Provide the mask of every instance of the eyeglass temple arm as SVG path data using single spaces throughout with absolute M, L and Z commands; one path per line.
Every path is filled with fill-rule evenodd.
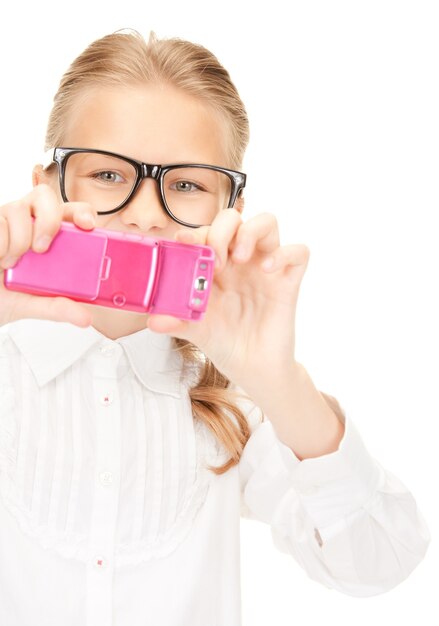
M 42 160 L 43 169 L 46 169 L 54 162 L 55 148 L 52 148 L 44 152 Z

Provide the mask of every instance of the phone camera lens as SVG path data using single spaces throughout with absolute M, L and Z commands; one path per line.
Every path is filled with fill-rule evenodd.
M 205 291 L 207 288 L 207 279 L 203 277 L 198 277 L 195 282 L 195 289 L 198 291 Z

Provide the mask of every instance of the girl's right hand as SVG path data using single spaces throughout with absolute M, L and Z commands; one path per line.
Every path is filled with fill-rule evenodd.
M 15 265 L 21 256 L 31 248 L 35 252 L 43 252 L 47 250 L 52 240 L 59 230 L 63 220 L 71 222 L 85 230 L 91 230 L 95 224 L 96 216 L 90 205 L 82 202 L 60 203 L 53 189 L 45 184 L 39 184 L 27 195 L 23 198 L 0 207 L 0 326 L 24 318 L 44 319 L 68 322 L 81 327 L 89 326 L 92 319 L 90 311 L 80 303 L 65 297 L 40 296 L 9 290 L 4 286 L 4 270 Z

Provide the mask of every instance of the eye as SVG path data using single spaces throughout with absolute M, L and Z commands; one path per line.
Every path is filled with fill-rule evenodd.
M 176 189 L 177 191 L 186 192 L 201 190 L 201 187 L 195 183 L 185 180 L 179 180 L 181 181 L 177 181 L 170 187 Z
M 107 171 L 102 171 L 92 174 L 92 178 L 96 180 L 101 181 L 105 183 L 122 183 L 126 181 L 121 175 L 114 171 L 106 170 Z

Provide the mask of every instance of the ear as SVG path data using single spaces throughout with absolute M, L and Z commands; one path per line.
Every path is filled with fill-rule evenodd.
M 36 165 L 35 165 L 32 171 L 32 183 L 34 187 L 38 185 L 39 184 L 44 183 L 48 184 L 49 182 L 49 177 L 46 171 L 44 170 L 43 166 L 44 165 L 38 164 Z
M 241 195 L 239 195 L 235 202 L 234 208 L 241 213 L 243 212 L 244 206 L 244 197 L 241 193 Z

